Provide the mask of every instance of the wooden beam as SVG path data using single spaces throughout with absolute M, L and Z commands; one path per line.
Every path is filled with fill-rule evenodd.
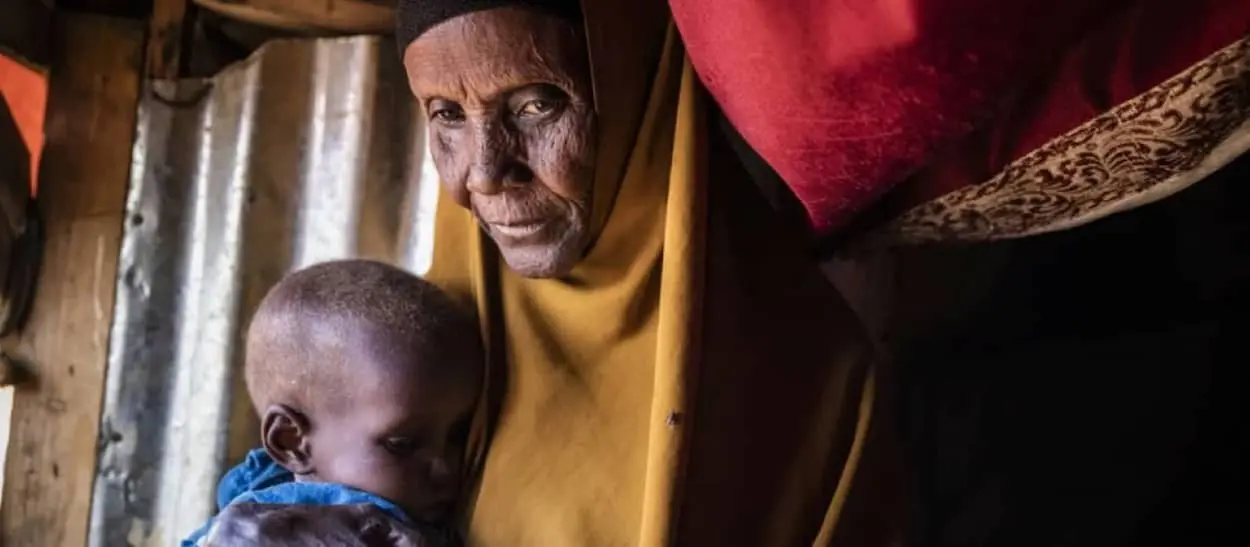
M 393 31 L 396 0 L 321 0 L 317 1 L 301 0 L 194 0 L 198 5 L 236 20 L 271 28 L 317 33 L 372 34 L 388 34 Z
M 145 25 L 140 21 L 59 12 L 54 19 L 50 48 L 50 76 L 45 148 L 40 175 L 40 207 L 46 224 L 45 260 L 30 320 L 19 339 L 6 341 L 5 350 L 31 365 L 34 379 L 16 392 L 0 514 L 0 545 L 7 547 L 81 547 L 85 545 L 96 456 L 99 419 L 121 231 L 140 84 Z

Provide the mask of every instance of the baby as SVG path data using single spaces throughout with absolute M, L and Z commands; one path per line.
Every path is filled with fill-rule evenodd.
M 450 541 L 449 521 L 458 495 L 462 458 L 482 378 L 483 360 L 476 322 L 447 296 L 432 285 L 391 265 L 365 260 L 343 260 L 314 265 L 285 277 L 263 299 L 246 335 L 245 372 L 247 388 L 260 417 L 263 448 L 252 451 L 244 463 L 228 472 L 219 485 L 218 509 L 238 503 L 341 505 L 372 504 L 421 532 L 429 545 Z M 211 545 L 212 520 L 184 542 L 182 546 Z

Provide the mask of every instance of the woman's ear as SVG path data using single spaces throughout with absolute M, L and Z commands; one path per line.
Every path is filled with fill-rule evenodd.
M 315 471 L 311 462 L 310 423 L 303 414 L 287 406 L 274 404 L 269 407 L 262 418 L 262 442 L 269 456 L 278 464 L 297 475 L 309 475 Z

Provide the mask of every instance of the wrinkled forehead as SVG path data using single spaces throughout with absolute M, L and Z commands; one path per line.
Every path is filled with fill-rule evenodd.
M 529 9 L 509 7 L 469 13 L 452 18 L 432 28 L 411 43 L 404 52 L 404 63 L 413 92 L 419 99 L 484 100 L 518 87 L 538 83 L 550 83 L 590 98 L 590 76 L 586 42 L 580 26 L 569 19 Z

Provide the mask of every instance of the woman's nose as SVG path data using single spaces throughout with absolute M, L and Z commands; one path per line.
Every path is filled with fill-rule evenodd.
M 468 175 L 466 186 L 471 193 L 491 195 L 502 192 L 509 169 L 509 164 L 513 162 L 508 137 L 500 123 L 477 123 L 472 129 Z

